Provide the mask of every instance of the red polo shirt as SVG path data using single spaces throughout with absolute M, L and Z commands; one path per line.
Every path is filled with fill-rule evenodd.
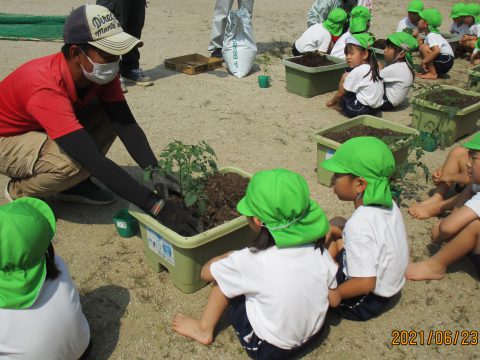
M 52 140 L 82 128 L 74 112 L 97 96 L 100 101 L 109 102 L 125 101 L 121 88 L 118 77 L 113 81 L 104 85 L 92 84 L 87 90 L 85 96 L 81 101 L 78 97 L 72 75 L 62 52 L 33 60 L 26 63 L 18 68 L 0 82 L 0 137 L 4 137 L 22 134 L 31 131 L 44 131 Z

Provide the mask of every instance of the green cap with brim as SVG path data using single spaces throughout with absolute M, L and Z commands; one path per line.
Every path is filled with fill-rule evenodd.
M 240 214 L 258 218 L 270 232 L 274 239 L 277 247 L 281 248 L 297 246 L 311 243 L 325 236 L 329 230 L 329 222 L 323 211 L 317 203 L 310 198 L 310 194 L 306 180 L 300 174 L 284 169 L 274 169 L 255 173 L 249 183 L 245 195 L 238 203 L 237 209 Z
M 368 27 L 369 20 L 363 19 L 365 18 L 357 17 L 359 18 L 354 18 L 350 21 L 349 26 L 349 30 L 351 34 L 362 33 L 366 31 L 367 31 Z
M 384 142 L 375 137 L 355 137 L 343 143 L 331 158 L 322 162 L 320 165 L 327 170 L 341 174 L 351 174 L 366 179 L 367 185 L 363 197 L 363 205 L 379 205 L 391 208 L 393 204 L 392 197 L 389 184 L 389 180 L 395 168 L 395 161 L 392 152 Z
M 466 4 L 465 9 L 466 14 L 468 14 L 464 16 L 470 16 L 474 17 L 476 23 L 478 23 L 480 19 L 480 4 L 476 3 L 468 3 L 470 4 Z
M 55 216 L 49 206 L 43 201 L 33 198 L 21 198 L 0 207 L 0 309 L 26 309 L 33 305 L 45 280 L 46 274 L 46 261 L 45 254 L 52 240 L 56 230 Z
M 374 38 L 368 33 L 361 33 L 357 34 L 353 34 L 346 39 L 346 44 L 352 44 L 368 49 L 372 46 L 374 42 Z
M 439 33 L 439 27 L 441 26 L 442 22 L 443 19 L 441 14 L 438 9 L 433 8 L 429 8 L 431 9 L 426 9 L 420 12 L 419 16 L 427 22 L 429 31 L 435 33 Z
M 471 150 L 480 151 L 480 132 L 477 132 L 472 138 L 471 140 L 462 144 L 463 147 Z
M 388 40 L 405 51 L 405 58 L 410 67 L 413 67 L 413 61 L 412 57 L 411 52 L 416 50 L 419 46 L 418 42 L 415 37 L 405 32 L 396 32 L 389 35 Z
M 323 23 L 324 28 L 334 36 L 340 36 L 343 31 L 343 27 L 347 20 L 348 15 L 343 9 L 337 8 L 329 12 L 327 19 Z
M 466 10 L 466 4 L 464 3 L 457 3 L 452 6 L 451 12 L 449 16 L 450 18 L 454 19 L 465 16 L 468 16 L 468 14 Z
M 362 18 L 368 21 L 369 19 L 370 21 L 372 16 L 370 11 L 367 7 L 363 6 L 355 6 L 350 13 L 350 19 L 358 18 Z
M 424 10 L 424 5 L 422 1 L 418 0 L 414 0 L 410 2 L 407 7 L 407 12 L 412 12 L 419 13 Z

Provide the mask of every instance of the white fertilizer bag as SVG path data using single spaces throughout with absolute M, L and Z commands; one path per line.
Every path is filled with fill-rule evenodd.
M 239 78 L 246 76 L 250 71 L 255 61 L 257 49 L 254 38 L 251 21 L 251 17 L 248 11 L 242 7 L 237 11 L 230 11 L 228 15 L 222 52 L 228 70 L 235 76 Z

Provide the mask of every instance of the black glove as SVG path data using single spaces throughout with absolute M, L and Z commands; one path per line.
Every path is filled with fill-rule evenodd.
M 180 185 L 177 179 L 167 174 L 165 175 L 160 175 L 158 168 L 153 168 L 151 171 L 151 179 L 153 183 L 154 188 L 156 191 L 163 199 L 168 200 L 170 195 L 171 194 L 180 195 L 181 190 Z
M 180 199 L 175 199 L 166 201 L 162 200 L 159 201 L 164 203 L 162 207 L 161 204 L 158 204 L 151 210 L 157 220 L 165 226 L 183 236 L 192 236 L 197 234 L 203 230 L 203 226 L 200 221 L 194 218 L 192 211 L 187 208 Z M 161 206 L 160 212 L 157 212 L 160 206 Z M 156 207 L 157 211 L 155 211 Z

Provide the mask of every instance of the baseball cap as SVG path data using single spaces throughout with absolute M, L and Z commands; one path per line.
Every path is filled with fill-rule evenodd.
M 0 308 L 9 309 L 25 309 L 33 305 L 46 278 L 46 259 L 45 254 L 56 231 L 55 217 L 49 206 L 44 202 L 38 199 L 25 197 L 18 199 L 6 205 L 0 207 Z
M 274 169 L 255 173 L 248 185 L 245 196 L 241 199 L 237 205 L 238 212 L 246 216 L 254 216 L 261 220 L 274 239 L 278 248 L 297 246 L 314 242 L 326 235 L 329 229 L 329 222 L 324 212 L 318 204 L 310 198 L 310 193 L 306 180 L 300 175 L 287 169 Z
M 139 39 L 123 31 L 121 25 L 112 13 L 105 7 L 97 5 L 83 5 L 73 10 L 65 21 L 63 37 L 65 44 L 76 44 L 87 43 L 109 54 L 116 55 L 124 55 L 137 46 L 142 46 L 143 44 Z

